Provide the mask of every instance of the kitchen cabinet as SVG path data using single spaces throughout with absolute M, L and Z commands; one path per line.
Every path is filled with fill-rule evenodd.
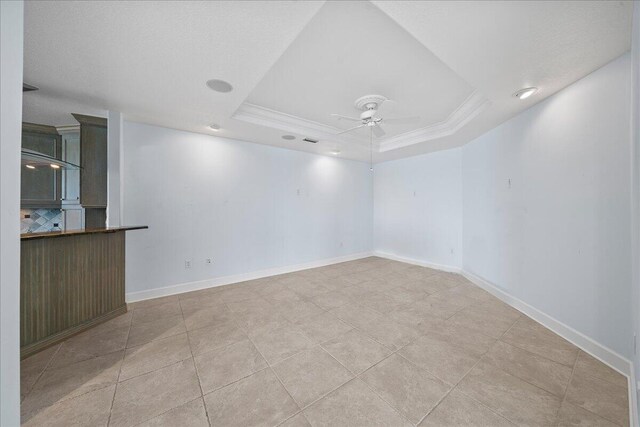
M 80 126 L 67 126 L 56 128 L 61 136 L 62 158 L 65 161 L 76 165 L 80 165 Z M 64 169 L 62 172 L 62 180 L 61 197 L 62 205 L 80 205 L 80 170 L 76 169 Z
M 80 124 L 80 179 L 79 196 L 81 205 L 85 208 L 106 208 L 107 204 L 107 119 L 77 114 L 72 115 Z
M 59 208 L 61 204 L 61 181 L 62 177 L 61 170 L 48 167 L 38 167 L 33 169 L 23 166 L 21 170 L 21 208 Z M 55 127 L 28 123 L 23 123 L 22 130 L 22 148 L 35 151 L 61 160 L 61 138 Z

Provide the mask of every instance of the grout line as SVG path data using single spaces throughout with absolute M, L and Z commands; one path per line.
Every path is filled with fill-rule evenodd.
M 31 393 L 46 371 L 47 371 L 55 357 L 61 349 L 64 342 L 63 342 L 58 345 L 58 347 L 54 352 L 47 362 L 42 370 L 34 382 L 29 389 L 29 391 L 25 394 L 23 399 L 21 399 L 21 404 Z
M 118 376 L 116 380 L 115 386 L 109 411 L 109 416 L 107 422 L 107 426 L 109 426 L 111 421 L 112 413 L 116 395 L 119 383 L 120 383 L 120 379 L 122 368 L 124 361 L 126 353 L 126 348 L 129 338 L 131 330 L 133 317 L 133 312 L 129 321 L 129 328 L 127 334 L 127 338 L 125 342 L 125 348 L 121 350 L 123 352 L 122 356 L 122 360 L 120 362 L 120 366 L 118 372 Z
M 187 330 L 185 333 L 187 340 L 187 345 L 188 345 L 197 380 L 200 391 L 200 398 L 202 399 L 206 418 L 210 427 L 211 423 L 209 416 L 207 407 L 204 401 L 204 395 L 201 382 L 198 368 L 195 362 L 195 358 L 193 354 L 193 350 L 191 345 L 191 341 Z M 178 300 L 178 304 L 184 325 L 186 331 L 186 323 L 184 317 L 184 313 L 179 298 Z

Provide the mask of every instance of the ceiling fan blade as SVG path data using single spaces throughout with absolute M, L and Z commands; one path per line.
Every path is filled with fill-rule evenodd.
M 360 122 L 361 120 L 360 118 L 356 118 L 345 116 L 338 114 L 331 114 L 329 115 L 339 120 L 346 120 Z
M 338 135 L 346 133 L 365 126 L 367 125 L 362 124 L 361 125 L 345 130 L 337 133 L 336 135 Z
M 384 123 L 397 124 L 410 124 L 417 123 L 420 121 L 420 117 L 415 116 L 417 117 L 412 117 L 392 118 L 388 118 L 384 119 Z
M 391 99 L 387 99 L 379 105 L 377 109 L 380 115 L 383 116 L 390 114 L 393 114 L 397 109 L 398 103 L 395 101 Z
M 384 130 L 379 126 L 381 125 L 375 125 L 377 126 L 373 126 L 372 129 L 373 134 L 377 137 L 381 137 L 385 135 L 386 134 Z

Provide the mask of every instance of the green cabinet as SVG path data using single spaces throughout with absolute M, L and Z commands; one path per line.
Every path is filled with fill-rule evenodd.
M 21 208 L 59 208 L 61 204 L 61 170 L 48 167 L 29 168 L 25 164 L 21 171 Z M 55 127 L 28 123 L 23 123 L 22 130 L 22 148 L 40 153 L 59 159 L 61 158 L 61 138 Z
M 107 119 L 77 114 L 73 114 L 74 118 L 80 123 L 80 193 L 79 191 L 80 202 L 84 208 L 106 208 L 107 204 Z

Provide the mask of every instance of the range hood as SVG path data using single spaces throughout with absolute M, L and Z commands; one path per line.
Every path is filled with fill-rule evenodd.
M 47 168 L 70 170 L 79 170 L 81 166 L 55 158 L 33 150 L 25 149 L 21 149 L 21 164 L 25 167 L 30 169 Z

